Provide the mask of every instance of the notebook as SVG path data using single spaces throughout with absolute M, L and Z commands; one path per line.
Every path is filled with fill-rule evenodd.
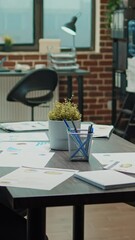
M 84 181 L 88 183 L 98 187 L 105 190 L 127 187 L 130 187 L 135 186 L 135 178 L 120 172 L 118 172 L 114 170 L 99 170 L 95 171 L 87 171 L 79 172 L 74 175 L 75 177 Z

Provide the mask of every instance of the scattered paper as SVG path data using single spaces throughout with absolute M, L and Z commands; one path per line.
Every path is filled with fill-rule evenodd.
M 103 138 L 101 137 L 106 138 L 104 137 L 109 138 L 112 132 L 114 127 L 112 126 L 114 125 L 107 125 L 97 124 L 93 124 L 94 134 L 93 132 L 93 137 L 98 138 Z M 81 125 L 81 129 L 86 130 L 88 130 L 88 127 L 93 123 L 88 123 L 82 122 Z
M 48 162 L 52 157 L 54 154 L 54 152 L 50 152 L 50 144 L 47 142 L 3 142 L 4 143 L 0 143 L 0 167 L 19 167 L 23 166 L 32 167 L 45 167 Z
M 135 174 L 135 152 L 126 152 L 122 153 L 98 153 L 92 154 L 100 163 L 101 164 L 103 165 L 105 169 L 111 169 L 119 171 L 124 172 Z
M 19 132 L 21 133 L 17 132 L 19 133 L 14 132 L 6 133 L 1 133 L 0 131 L 0 141 L 4 142 L 5 141 L 11 142 L 15 141 L 13 142 L 20 141 L 27 141 L 25 142 L 29 141 L 33 142 L 34 140 L 34 142 L 41 141 L 49 141 L 48 137 L 46 133 L 46 132 L 41 131 L 43 132 L 38 131 L 40 132 Z
M 127 161 L 122 161 L 124 162 L 118 161 L 117 163 L 117 161 L 112 164 L 107 165 L 103 168 L 105 169 L 109 169 L 119 171 L 124 173 L 135 174 L 135 162 L 134 160 L 131 160 Z
M 23 122 L 16 122 L 2 123 L 0 124 L 0 128 L 7 131 L 20 132 L 29 131 L 33 131 L 48 130 L 48 121 L 25 121 Z
M 0 178 L 0 186 L 6 186 L 24 188 L 28 188 L 46 190 L 50 190 L 66 180 L 72 176 L 78 171 L 74 170 L 65 169 L 49 168 L 40 169 L 36 168 L 31 168 L 21 167 L 6 175 Z

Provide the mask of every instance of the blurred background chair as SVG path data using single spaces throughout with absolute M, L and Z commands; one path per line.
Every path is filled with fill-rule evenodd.
M 40 69 L 34 70 L 27 74 L 19 81 L 17 83 L 11 90 L 8 94 L 7 97 L 7 101 L 18 102 L 19 102 L 30 107 L 31 107 L 31 120 L 34 121 L 34 107 L 35 107 L 48 102 L 51 101 L 53 97 L 53 93 L 56 87 L 58 82 L 58 78 L 57 73 L 53 70 L 45 68 Z M 35 92 L 35 94 L 33 97 L 33 92 Z

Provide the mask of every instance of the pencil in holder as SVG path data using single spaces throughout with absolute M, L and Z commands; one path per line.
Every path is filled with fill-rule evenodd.
M 67 130 L 68 138 L 68 143 L 69 159 L 72 161 L 88 161 L 91 152 L 91 148 L 93 133 L 89 133 L 85 130 L 80 130 L 82 129 L 77 130 L 77 132 L 71 129 L 69 130 Z

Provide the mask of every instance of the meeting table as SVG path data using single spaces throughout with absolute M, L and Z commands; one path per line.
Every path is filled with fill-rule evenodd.
M 73 176 L 70 178 L 51 190 L 41 190 L 24 188 L 6 187 L 0 187 L 0 197 L 4 204 L 8 203 L 10 207 L 15 209 L 22 208 L 27 208 L 27 240 L 43 240 L 46 232 L 46 208 L 50 207 L 65 206 L 73 206 L 73 229 L 72 240 L 84 240 L 84 223 L 85 205 L 96 204 L 115 203 L 124 202 L 126 203 L 135 201 L 135 187 L 130 187 L 121 189 L 105 190 L 100 189 L 78 179 Z M 47 167 L 70 169 L 76 169 L 81 171 L 90 170 L 95 170 L 102 169 L 102 167 L 96 159 L 91 155 L 89 162 L 70 161 L 68 155 L 68 151 L 56 151 L 54 155 L 48 163 Z M 96 153 L 119 152 L 135 152 L 135 145 L 119 137 L 112 133 L 110 139 L 102 138 L 93 140 L 92 153 Z M 0 168 L 0 177 L 12 171 L 14 169 L 8 168 Z

